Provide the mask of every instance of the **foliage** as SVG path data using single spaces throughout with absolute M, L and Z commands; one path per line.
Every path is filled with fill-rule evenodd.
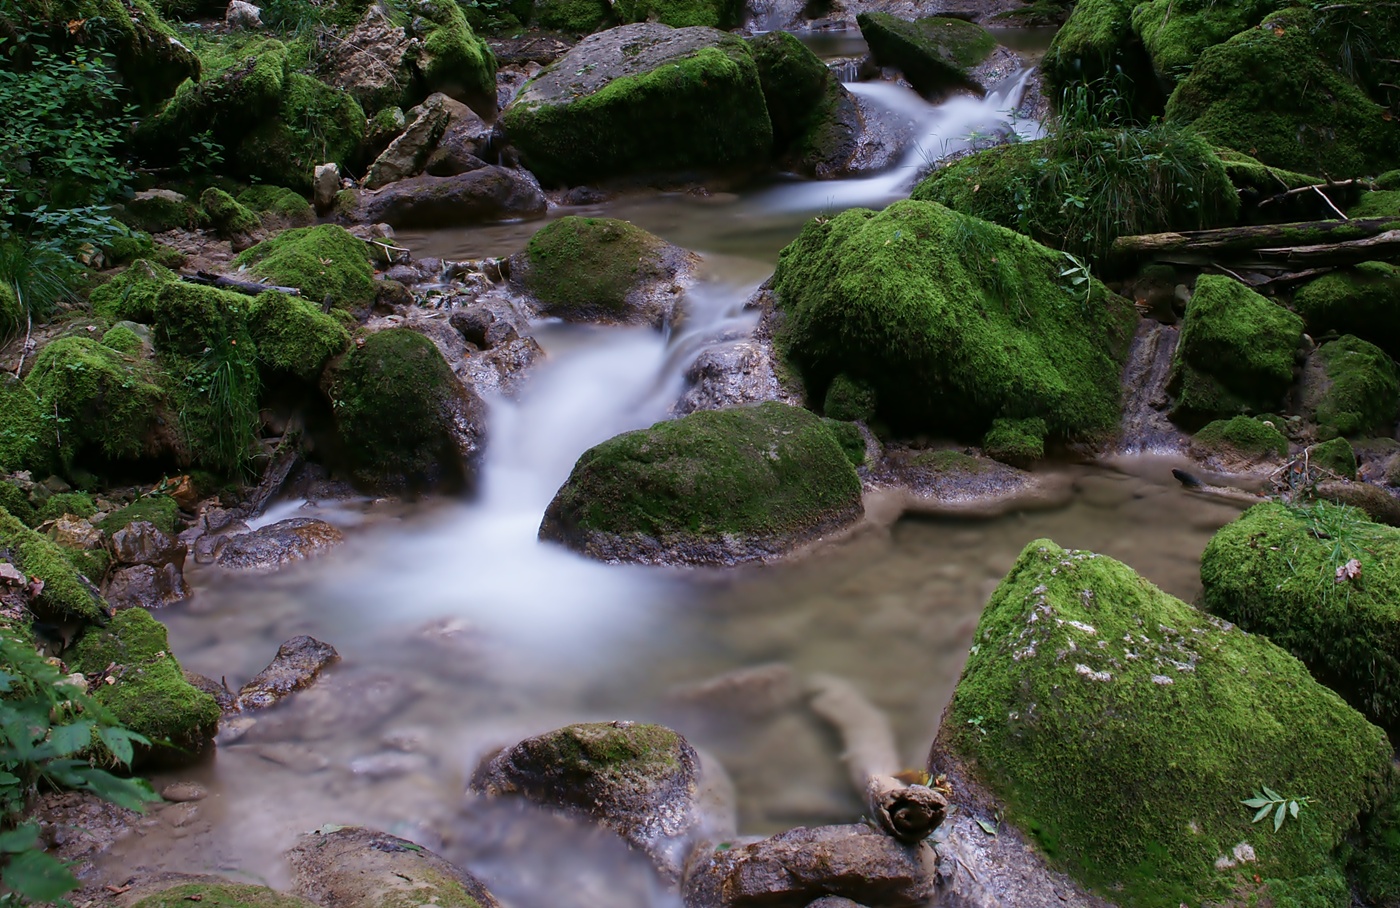
M 1242 800 L 1241 804 L 1257 810 L 1251 822 L 1258 823 L 1272 812 L 1274 814 L 1273 823 L 1275 833 L 1280 830 L 1284 822 L 1286 813 L 1296 820 L 1300 817 L 1301 808 L 1307 805 L 1310 799 L 1306 796 L 1295 798 L 1285 798 L 1266 786 L 1262 786 L 1262 794 L 1256 792 L 1251 798 Z
M 122 726 L 112 713 L 86 694 L 82 687 L 64 677 L 52 663 L 39 655 L 31 639 L 11 628 L 0 626 L 0 831 L 0 880 L 12 894 L 0 900 L 8 904 L 12 898 L 38 902 L 54 902 L 77 886 L 77 881 L 63 864 L 42 850 L 37 823 L 20 821 L 26 803 L 45 784 L 92 792 L 107 801 L 138 811 L 148 802 L 159 800 L 148 784 L 139 779 L 119 778 L 84 758 L 97 740 L 118 764 L 130 764 L 134 744 L 147 744 L 146 739 Z

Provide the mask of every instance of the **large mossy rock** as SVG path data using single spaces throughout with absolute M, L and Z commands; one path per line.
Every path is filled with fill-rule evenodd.
M 44 589 L 31 601 L 31 607 L 40 618 L 55 623 L 81 623 L 105 621 L 108 613 L 107 606 L 92 584 L 74 566 L 66 556 L 64 550 L 46 537 L 28 527 L 16 516 L 0 506 L 0 559 L 11 563 L 26 576 L 42 581 Z
M 775 155 L 781 164 L 804 174 L 820 177 L 838 176 L 845 172 L 855 154 L 862 125 L 860 114 L 851 95 L 829 67 L 797 38 L 786 32 L 776 31 L 749 39 L 749 47 L 757 66 L 761 85 L 773 130 Z
M 315 381 L 327 361 L 344 351 L 349 343 L 349 335 L 344 326 L 332 316 L 307 300 L 276 292 L 266 292 L 256 297 L 248 307 L 248 324 L 249 332 L 257 346 L 260 364 L 269 369 L 290 373 L 304 380 Z
M 350 826 L 303 834 L 287 855 L 293 871 L 295 891 L 318 905 L 340 908 L 411 908 L 415 906 L 434 906 L 438 908 L 500 908 L 499 903 L 477 878 L 420 845 L 376 830 Z
M 409 328 L 392 328 L 357 339 L 347 354 L 329 365 L 323 379 L 343 447 L 342 456 L 357 481 L 366 486 L 395 490 L 437 487 L 459 488 L 467 484 L 484 444 L 485 405 L 475 393 L 461 384 L 431 341 Z
M 1240 413 L 1278 412 L 1293 380 L 1295 358 L 1302 342 L 1303 322 L 1297 315 L 1263 297 L 1232 278 L 1215 275 L 1201 275 L 1188 304 L 1167 388 L 1174 400 L 1170 416 L 1174 422 L 1191 429 L 1217 418 L 1227 418 Z
M 955 210 L 1017 230 L 1047 245 L 1103 261 L 1119 236 L 1223 227 L 1234 223 L 1240 210 L 1238 195 L 1221 160 L 1209 144 L 1186 130 L 1154 123 L 1150 126 L 1066 131 L 1053 138 L 998 146 L 972 154 L 934 172 L 915 187 L 911 198 L 937 202 Z M 1080 204 L 1067 204 L 1066 199 L 1078 199 Z
M 1132 14 L 1138 0 L 1078 0 L 1069 18 L 1057 32 L 1041 63 L 1041 71 L 1046 93 L 1055 105 L 1060 103 L 1068 91 L 1082 85 L 1101 97 L 1105 91 L 1116 92 L 1137 113 L 1145 117 L 1161 111 L 1166 99 L 1158 87 L 1149 57 L 1132 25 Z
M 1400 159 L 1400 124 L 1353 82 L 1343 76 L 1329 56 L 1319 49 L 1318 20 L 1311 12 L 1297 7 L 1265 17 L 1263 23 L 1205 51 L 1175 90 L 1165 110 L 1168 121 L 1188 123 L 1208 141 L 1251 155 L 1267 165 L 1341 178 L 1378 174 Z
M 1377 345 L 1393 357 L 1400 356 L 1400 267 L 1384 262 L 1367 262 L 1354 267 L 1335 270 L 1301 286 L 1294 295 L 1293 307 L 1304 318 L 1311 333 L 1318 336 L 1331 331 L 1354 335 Z
M 1389 436 L 1393 431 L 1400 406 L 1400 371 L 1386 353 L 1374 345 L 1351 335 L 1323 344 L 1315 353 L 1304 374 L 1303 408 L 1316 424 L 1319 438 Z
M 995 38 L 981 26 L 959 19 L 936 17 L 922 18 L 911 22 L 883 12 L 867 12 L 857 15 L 857 22 L 875 60 L 879 65 L 896 67 L 901 70 L 914 88 L 925 96 L 938 96 L 955 89 L 970 89 L 980 93 L 980 87 L 967 71 L 985 60 L 996 46 Z
M 333 308 L 356 309 L 367 307 L 374 301 L 377 289 L 365 242 L 357 238 L 338 225 L 324 224 L 317 226 L 287 230 L 246 250 L 235 259 L 236 264 L 247 267 L 254 276 L 267 279 L 270 283 L 298 288 L 307 300 L 319 306 L 329 300 Z
M 1230 626 L 1164 593 L 1119 562 L 1089 552 L 1066 550 L 1043 538 L 1029 543 L 984 610 L 966 667 L 942 722 L 931 768 L 970 776 L 1004 806 L 1006 819 L 1037 841 L 1052 860 L 1124 907 L 1239 903 L 1345 906 L 1350 900 L 1338 850 L 1357 823 L 1389 794 L 1394 778 L 1387 735 L 1310 676 L 1303 664 L 1264 638 Z M 1271 822 L 1252 823 L 1255 811 L 1241 803 L 1265 786 L 1289 798 L 1310 798 L 1277 832 Z
M 1151 59 L 1154 71 L 1160 83 L 1168 89 L 1186 75 L 1205 49 L 1224 42 L 1259 22 L 1260 18 L 1281 6 L 1279 0 L 1239 0 L 1229 3 L 1220 3 L 1209 0 L 1151 0 L 1134 5 L 1131 15 L 1131 24 Z
M 1286 457 L 1289 449 L 1288 439 L 1272 424 L 1246 415 L 1237 415 L 1230 419 L 1215 420 L 1208 423 L 1192 436 L 1192 446 L 1207 455 L 1245 461 L 1276 460 Z
M 531 236 L 523 253 L 511 258 L 511 278 L 537 301 L 545 313 L 571 321 L 599 321 L 607 323 L 647 323 L 660 328 L 672 321 L 675 298 L 671 292 L 677 282 L 697 265 L 697 257 L 632 224 L 617 219 L 568 216 L 552 222 Z
M 584 453 L 546 511 L 539 535 L 601 560 L 652 563 L 723 564 L 777 557 L 827 532 L 847 526 L 862 514 L 861 484 L 838 439 L 816 414 L 772 402 L 760 406 L 701 412 L 614 437 Z
M 746 5 L 742 0 L 617 0 L 613 7 L 619 18 L 628 23 L 657 22 L 677 28 L 692 27 L 708 27 L 726 30 L 736 28 L 743 23 Z
M 185 679 L 178 662 L 170 652 L 165 627 L 142 608 L 132 608 L 119 612 L 106 627 L 91 627 L 63 654 L 70 667 L 93 678 L 92 692 L 98 701 L 112 711 L 123 725 L 152 740 L 152 755 L 163 762 L 187 761 L 202 752 L 216 734 L 221 711 L 213 697 L 191 686 Z
M 419 0 L 414 10 L 429 23 L 415 54 L 411 55 L 412 66 L 428 92 L 440 92 L 467 105 L 483 118 L 493 119 L 496 112 L 496 59 L 484 40 L 474 34 L 460 5 L 453 0 Z
M 810 400 L 820 401 L 840 374 L 866 385 L 876 393 L 878 416 L 897 432 L 981 437 L 996 419 L 1043 418 L 1051 438 L 1079 438 L 1112 434 L 1119 420 L 1119 377 L 1136 320 L 1132 305 L 1091 279 L 1076 284 L 1065 276 L 1065 257 L 1009 230 L 929 202 L 904 201 L 879 212 L 857 209 L 809 222 L 794 242 L 782 251 L 774 280 L 779 318 L 774 338 L 780 350 L 801 373 Z
M 619 27 L 589 36 L 532 80 L 504 112 L 502 121 L 512 143 L 519 148 L 524 162 L 544 183 L 571 185 L 616 177 L 756 169 L 769 161 L 773 147 L 773 133 L 756 66 L 744 40 L 706 27 L 675 29 L 648 22 Z
M 1400 530 L 1371 522 L 1361 510 L 1323 502 L 1296 507 L 1275 503 L 1257 505 L 1213 536 L 1202 557 L 1203 607 L 1252 632 L 1265 635 L 1307 663 L 1314 676 L 1344 696 L 1355 707 L 1393 733 L 1400 731 L 1400 565 Z
M 39 399 L 31 389 L 12 375 L 0 373 L 0 472 L 15 472 L 28 469 L 40 472 L 47 462 L 49 433 Z

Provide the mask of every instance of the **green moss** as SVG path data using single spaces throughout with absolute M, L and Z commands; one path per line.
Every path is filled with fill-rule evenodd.
M 1057 32 L 1041 63 L 1041 70 L 1047 96 L 1056 103 L 1073 87 L 1083 85 L 1099 97 L 1114 91 L 1143 119 L 1160 111 L 1165 100 L 1158 87 L 1149 56 L 1132 27 L 1131 16 L 1138 0 L 1078 0 L 1069 18 Z
M 111 564 L 112 556 L 104 549 L 79 549 L 60 546 L 60 550 L 73 568 L 96 585 L 101 585 Z
M 1045 458 L 1044 442 L 1048 429 L 1044 420 L 1037 417 L 1025 419 L 996 419 L 982 440 L 981 447 L 988 456 L 999 461 L 1018 466 L 1025 466 Z
M 120 219 L 132 228 L 149 233 L 162 233 L 172 230 L 193 228 L 204 224 L 204 217 L 199 208 L 178 194 L 161 191 L 145 197 L 139 197 L 126 203 L 119 212 Z
M 1325 368 L 1329 386 L 1317 402 L 1313 414 L 1321 438 L 1389 435 L 1393 429 L 1400 406 L 1400 374 L 1391 358 L 1376 346 L 1349 335 L 1321 346 L 1317 354 Z
M 1151 58 L 1157 78 L 1169 87 L 1186 75 L 1205 49 L 1223 42 L 1258 22 L 1260 18 L 1279 6 L 1277 0 L 1245 0 L 1241 2 L 1219 3 L 1208 0 L 1151 0 L 1136 5 L 1131 16 L 1132 26 Z
M 770 160 L 774 139 L 754 60 L 742 39 L 726 35 L 716 46 L 705 47 L 650 71 L 614 78 L 596 92 L 552 103 L 529 96 L 530 86 L 504 112 L 501 120 L 528 167 L 546 184 L 574 185 L 635 173 L 672 173 L 754 167 Z
M 961 159 L 933 173 L 916 187 L 911 197 L 943 204 L 957 211 L 1000 224 L 1049 245 L 1096 258 L 1104 258 L 1118 236 L 1212 228 L 1232 224 L 1239 212 L 1238 195 L 1213 147 L 1181 128 L 1155 123 L 1148 126 L 1117 129 L 1061 130 L 1050 139 L 994 147 Z
M 222 236 L 227 237 L 250 233 L 261 227 L 261 220 L 255 213 L 239 203 L 228 193 L 215 187 L 210 187 L 203 192 L 200 198 L 201 205 L 205 211 L 213 228 Z
M 106 620 L 107 606 L 91 585 L 86 583 L 64 554 L 64 550 L 45 537 L 27 527 L 8 511 L 0 509 L 0 553 L 27 576 L 43 581 L 43 590 L 31 602 L 31 606 L 38 615 L 49 621 L 74 622 L 100 622 Z
M 1383 217 L 1400 218 L 1400 191 L 1376 191 L 1366 193 L 1351 207 L 1348 213 L 1350 218 L 1378 218 Z
M 1331 331 L 1353 335 L 1375 344 L 1392 356 L 1400 356 L 1400 267 L 1382 262 L 1366 262 L 1351 268 L 1339 269 L 1305 284 L 1294 294 L 1293 307 L 1305 319 L 1309 331 L 1317 337 Z
M 45 424 L 45 433 L 38 442 L 55 450 L 63 465 L 72 465 L 84 452 L 97 451 L 107 458 L 119 460 L 137 459 L 144 453 L 149 439 L 158 429 L 168 399 L 161 382 L 163 377 L 149 362 L 122 354 L 89 338 L 72 336 L 56 339 L 41 350 L 24 384 L 38 397 L 42 413 L 56 415 L 56 419 Z
M 540 27 L 578 34 L 586 34 L 597 30 L 612 18 L 612 6 L 605 0 L 541 0 L 535 10 L 535 21 Z
M 1374 806 L 1392 780 L 1391 748 L 1384 734 L 1310 677 L 1304 665 L 1267 640 L 1227 626 L 1161 591 L 1118 562 L 1041 539 L 1028 545 L 983 612 L 969 659 L 939 732 L 942 751 L 955 753 L 1005 807 L 1007 819 L 1035 839 L 1051 859 L 1125 908 L 1231 903 L 1262 895 L 1254 876 L 1289 887 L 1315 885 L 1309 878 L 1336 874 L 1335 851 L 1359 818 Z M 1253 811 L 1239 803 L 1265 785 L 1289 797 L 1308 796 L 1310 802 L 1278 832 L 1252 823 Z M 1216 867 L 1241 841 L 1251 844 L 1257 861 L 1240 866 Z
M 153 331 L 157 352 L 165 356 L 171 355 L 198 360 L 213 351 L 222 351 L 231 344 L 235 347 L 241 344 L 249 351 L 249 357 L 255 356 L 245 323 L 253 300 L 244 295 L 195 284 L 182 282 L 172 282 L 163 285 L 156 297 Z
M 1215 275 L 1200 276 L 1186 312 L 1167 390 L 1175 399 L 1170 415 L 1174 421 L 1188 428 L 1242 412 L 1277 411 L 1293 380 L 1294 359 L 1302 340 L 1303 322 L 1299 317 L 1231 278 Z
M 176 532 L 176 523 L 179 511 L 178 505 L 173 498 L 162 494 L 156 494 L 137 499 L 134 503 L 113 512 L 97 525 L 110 535 L 134 522 L 144 521 L 151 523 L 167 535 L 174 536 Z
M 148 260 L 138 260 L 116 277 L 91 292 L 89 299 L 94 313 L 111 320 L 119 321 L 123 320 L 149 324 L 154 321 L 157 309 L 157 299 L 161 290 L 165 285 L 178 281 L 177 276 L 167 268 Z
M 1307 451 L 1310 462 L 1323 469 L 1328 470 L 1347 480 L 1355 480 L 1357 473 L 1357 461 L 1354 449 L 1345 438 L 1334 438 L 1313 446 Z
M 613 219 L 566 216 L 550 223 L 535 233 L 527 243 L 525 253 L 529 265 L 524 285 L 551 314 L 578 319 L 621 316 L 626 313 L 629 294 L 645 283 L 666 277 L 668 273 L 662 256 L 666 246 L 663 240 L 627 222 Z
M 995 39 L 981 26 L 960 19 L 929 17 L 910 22 L 884 12 L 868 12 L 857 15 L 857 22 L 877 64 L 898 67 L 916 90 L 926 95 L 938 95 L 955 88 L 975 86 L 966 70 L 983 61 L 996 46 Z
M 823 423 L 836 440 L 844 453 L 853 466 L 860 467 L 866 463 L 866 445 L 865 438 L 860 429 L 855 423 L 831 418 L 823 418 Z
M 19 332 L 20 328 L 26 323 L 25 309 L 21 304 L 12 286 L 7 282 L 0 282 L 0 341 L 7 339 Z
M 300 194 L 284 187 L 269 185 L 257 185 L 249 188 L 238 195 L 237 202 L 253 211 L 274 216 L 292 224 L 308 224 L 315 219 L 314 210 L 309 202 Z
M 620 0 L 614 5 L 619 18 L 625 22 L 655 21 L 677 28 L 696 26 L 706 26 L 727 30 L 732 29 L 742 24 L 745 8 L 742 0 Z
M 147 259 L 168 268 L 178 267 L 184 262 L 185 256 L 177 250 L 162 243 L 154 242 L 149 234 L 142 232 L 134 232 L 128 235 L 117 237 L 110 241 L 106 250 L 108 265 L 113 266 L 132 263 L 140 259 Z
M 130 328 L 123 324 L 119 324 L 107 330 L 102 337 L 102 344 L 112 349 L 130 356 L 137 356 L 141 352 L 143 344 L 141 338 Z
M 298 287 L 309 302 L 317 304 L 329 298 L 335 307 L 345 309 L 363 308 L 373 303 L 376 291 L 372 268 L 364 242 L 337 225 L 324 224 L 314 227 L 287 230 L 246 250 L 235 260 L 237 264 L 248 266 L 251 273 L 280 285 Z
M 0 471 L 39 470 L 47 463 L 47 445 L 50 435 L 39 400 L 31 389 L 10 375 L 0 374 Z
M 1349 869 L 1358 893 L 1365 903 L 1373 905 L 1393 904 L 1400 900 L 1400 794 L 1395 794 L 1363 823 L 1360 839 L 1349 862 Z
M 474 34 L 460 6 L 451 0 L 422 0 L 415 10 L 434 25 L 425 35 L 416 66 L 429 91 L 439 91 L 471 107 L 482 116 L 489 119 L 496 112 L 496 59 L 485 41 Z
M 842 154 L 844 143 L 850 138 L 844 129 L 848 119 L 845 109 L 851 102 L 839 81 L 822 60 L 793 35 L 778 30 L 751 38 L 748 43 L 756 65 L 762 90 L 772 126 L 775 156 L 802 172 L 821 174 L 822 165 L 829 157 Z
M 189 883 L 166 889 L 144 898 L 135 904 L 132 908 L 187 908 L 191 902 L 198 902 L 202 908 L 313 908 L 312 904 L 294 896 L 289 895 L 261 886 L 230 883 Z
M 928 202 L 904 201 L 879 213 L 858 209 L 809 222 L 796 241 L 782 251 L 774 283 L 782 320 L 775 337 L 780 351 L 798 370 L 813 399 L 821 399 L 837 374 L 867 383 L 877 394 L 879 416 L 898 433 L 983 434 L 995 418 L 1043 418 L 1052 437 L 1087 437 L 1113 431 L 1119 417 L 1119 377 L 1135 318 L 1131 305 L 1093 281 L 1081 287 L 1064 279 L 1064 257 L 1012 232 Z
M 12 483 L 0 480 L 0 509 L 7 511 L 27 526 L 32 527 L 37 523 L 37 514 L 26 493 Z
M 1274 425 L 1266 424 L 1265 420 L 1239 415 L 1227 420 L 1215 420 L 1207 424 L 1192 437 L 1195 442 L 1209 449 L 1222 452 L 1230 452 L 1247 457 L 1286 457 L 1288 453 L 1288 440 Z
M 73 669 L 94 676 L 93 695 L 127 727 L 168 748 L 188 752 L 199 752 L 215 735 L 221 712 L 213 697 L 198 690 L 185 681 L 179 664 L 169 650 L 165 627 L 141 607 L 120 611 L 105 628 L 89 628 L 63 656 Z M 104 677 L 116 678 L 113 684 L 101 683 Z
M 1316 20 L 1309 11 L 1296 7 L 1265 18 L 1265 22 L 1205 51 L 1171 97 L 1166 109 L 1167 120 L 1189 124 L 1208 141 L 1249 154 L 1266 164 L 1301 172 L 1323 173 L 1335 179 L 1377 173 L 1400 156 L 1400 128 L 1383 117 L 1384 110 L 1347 79 L 1319 51 L 1314 39 Z
M 73 515 L 84 519 L 92 516 L 98 511 L 90 496 L 82 492 L 57 493 L 46 499 L 38 509 L 36 517 L 40 522 L 54 519 L 66 515 Z
M 252 301 L 248 318 L 249 331 L 255 341 L 262 364 L 314 381 L 330 358 L 344 351 L 349 342 L 349 334 L 337 320 L 306 300 L 275 292 L 260 294 Z
M 770 543 L 815 535 L 860 507 L 860 483 L 846 454 L 820 418 L 805 410 L 770 402 L 759 406 L 700 412 L 615 437 L 584 452 L 548 510 L 544 521 L 565 530 L 671 546 L 722 544 L 730 537 Z
M 340 435 L 357 480 L 370 485 L 403 479 L 412 485 L 451 470 L 460 463 L 460 454 L 450 437 L 455 377 L 432 341 L 411 329 L 397 328 L 371 333 L 329 368 L 327 386 Z
M 684 743 L 677 733 L 661 725 L 605 722 L 572 725 L 522 742 L 515 764 L 524 770 L 535 769 L 579 781 L 596 780 L 610 787 L 619 782 L 645 784 L 674 774 L 681 768 L 680 753 Z
M 836 420 L 845 421 L 870 421 L 878 410 L 877 393 L 867 382 L 852 379 L 843 373 L 837 375 L 830 383 L 823 401 L 822 411 L 824 415 Z
M 358 163 L 366 132 L 366 120 L 363 110 L 353 96 L 300 73 L 291 73 L 287 77 L 275 116 L 264 119 L 229 145 L 231 173 L 244 179 L 265 181 L 304 190 L 310 190 L 315 166 L 333 161 L 343 170 L 353 170 Z
M 1385 191 L 1395 191 L 1400 190 L 1400 169 L 1393 169 L 1385 172 L 1376 177 L 1374 182 L 1378 190 Z
M 1400 729 L 1400 559 L 1400 530 L 1370 522 L 1361 510 L 1320 501 L 1301 508 L 1269 503 L 1255 506 L 1214 535 L 1202 557 L 1203 606 L 1211 612 L 1276 642 L 1304 661 L 1318 680 L 1337 691 L 1372 720 L 1394 732 Z M 1338 579 L 1338 571 L 1354 559 L 1360 567 L 1355 577 Z

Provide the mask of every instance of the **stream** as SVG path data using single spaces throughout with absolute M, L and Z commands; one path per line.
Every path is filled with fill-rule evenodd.
M 1049 465 L 1074 487 L 1068 504 L 985 519 L 903 518 L 889 525 L 872 522 L 800 561 L 764 568 L 689 571 L 601 565 L 535 539 L 541 514 L 582 450 L 613 435 L 663 419 L 683 388 L 685 367 L 713 339 L 755 323 L 743 305 L 808 217 L 857 205 L 877 208 L 907 194 L 921 169 L 978 133 L 1007 129 L 1032 137 L 1038 126 L 1009 117 L 1027 77 L 1022 71 L 980 101 L 960 97 L 935 108 L 892 84 L 853 85 L 868 101 L 914 121 L 919 140 L 895 169 L 875 176 L 824 183 L 777 181 L 735 194 L 651 194 L 563 212 L 623 217 L 705 257 L 702 280 L 687 293 L 685 327 L 673 333 L 546 323 L 535 334 L 547 354 L 516 400 L 491 400 L 491 436 L 476 499 L 401 507 L 373 501 L 280 504 L 268 519 L 311 514 L 352 529 L 344 546 L 317 561 L 267 577 L 229 577 L 191 566 L 192 601 L 159 613 L 183 666 L 237 687 L 268 663 L 283 640 L 305 633 L 335 645 L 344 660 L 313 688 L 272 711 L 201 766 L 154 778 L 157 788 L 176 780 L 198 782 L 210 791 L 203 801 L 164 808 L 117 845 L 108 860 L 116 867 L 217 873 L 277 887 L 289 883 L 280 855 L 298 834 L 330 824 L 368 824 L 414 840 L 473 871 L 511 908 L 678 905 L 646 864 L 612 836 L 514 804 L 485 804 L 463 793 L 480 756 L 529 735 L 579 721 L 627 719 L 668 723 L 723 766 L 734 784 L 740 832 L 766 835 L 799 825 L 855 821 L 863 811 L 845 776 L 836 736 L 790 696 L 792 681 L 818 671 L 846 677 L 889 714 L 908 765 L 920 766 L 960 671 L 982 607 L 1023 546 L 1039 536 L 1122 559 L 1164 589 L 1189 601 L 1198 593 L 1198 558 L 1211 534 L 1239 512 L 1229 504 L 1186 494 L 1172 477 L 1173 458 L 1134 453 L 1097 466 Z M 398 236 L 417 255 L 469 259 L 517 252 L 540 222 Z M 743 668 L 757 681 L 738 697 L 686 695 L 686 687 Z

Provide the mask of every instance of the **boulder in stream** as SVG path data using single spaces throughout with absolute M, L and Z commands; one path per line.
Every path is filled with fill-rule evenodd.
M 672 878 L 679 878 L 686 836 L 702 821 L 698 804 L 700 772 L 699 756 L 682 736 L 663 726 L 628 722 L 612 722 L 573 725 L 524 740 L 498 754 L 479 767 L 470 784 L 473 790 L 492 796 L 518 794 L 538 803 L 589 816 L 618 833 L 632 845 L 648 854 L 661 870 Z
M 218 565 L 228 570 L 263 572 L 273 571 L 292 563 L 312 558 L 340 544 L 344 536 L 338 529 L 322 520 L 302 517 L 284 520 L 256 530 L 229 537 L 227 542 L 219 549 L 216 559 Z
M 599 322 L 607 324 L 648 324 L 660 330 L 678 320 L 676 310 L 683 287 L 691 283 L 700 257 L 627 222 L 610 218 L 567 216 L 549 223 L 530 238 L 524 251 L 510 258 L 511 283 L 528 293 L 546 314 L 572 321 Z
M 805 409 L 767 402 L 758 406 L 700 412 L 615 437 L 584 452 L 546 511 L 539 535 L 605 561 L 687 564 L 724 564 L 778 558 L 822 535 L 848 527 L 862 516 L 861 484 L 850 458 L 828 423 Z
M 428 229 L 460 226 L 496 220 L 518 218 L 527 219 L 542 216 L 547 208 L 547 201 L 538 187 L 519 171 L 482 163 L 481 167 L 449 176 L 422 175 L 390 184 L 376 194 L 363 197 L 354 216 L 354 220 L 388 224 L 397 229 Z
M 324 670 L 340 660 L 340 656 L 332 646 L 304 634 L 283 642 L 271 663 L 240 688 L 237 697 L 237 709 L 242 710 L 254 710 L 272 706 L 294 693 L 311 685 Z
M 938 96 L 956 89 L 970 90 L 980 95 L 984 90 L 968 72 L 989 56 L 997 44 L 992 35 L 979 25 L 960 19 L 940 17 L 924 17 L 911 22 L 886 13 L 868 12 L 857 16 L 857 22 L 876 62 L 883 66 L 894 66 L 900 69 L 915 89 L 926 96 Z
M 796 37 L 786 32 L 774 31 L 749 39 L 749 47 L 757 66 L 761 85 L 773 129 L 775 155 L 782 165 L 804 174 L 821 178 L 839 177 L 850 173 L 864 123 L 854 99 L 831 69 Z
M 931 753 L 929 771 L 952 777 L 955 806 L 994 828 L 998 814 L 1054 857 L 1078 883 L 1109 895 L 1119 905 L 1136 905 L 1326 894 L 1326 904 L 1347 904 L 1348 843 L 1357 824 L 1394 796 L 1396 777 L 1387 735 L 1314 679 L 1305 666 L 1281 648 L 1163 593 L 1120 562 L 1089 552 L 1066 550 L 1045 539 L 1030 542 L 992 597 L 979 622 L 973 647 Z M 967 825 L 950 847 L 981 849 L 987 833 Z M 1250 591 L 1271 591 L 1277 580 L 1249 579 Z M 1257 799 L 1269 802 L 1268 821 L 1258 811 Z
M 329 826 L 320 831 L 304 834 L 287 854 L 293 870 L 295 892 L 325 908 L 381 908 L 392 905 L 433 905 L 439 908 L 499 908 L 499 903 L 478 879 L 416 843 L 367 828 Z

